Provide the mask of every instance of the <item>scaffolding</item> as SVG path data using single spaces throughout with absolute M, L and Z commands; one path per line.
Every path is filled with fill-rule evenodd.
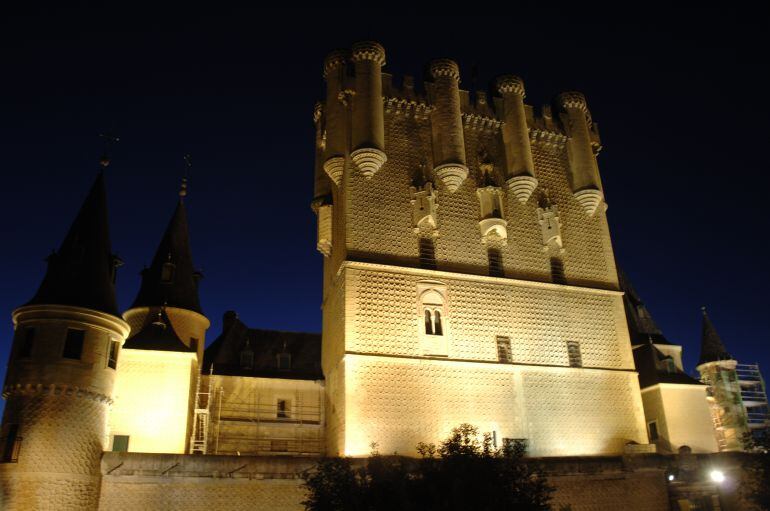
M 210 404 L 209 408 L 211 421 L 208 427 L 208 445 L 211 454 L 230 455 L 278 455 L 311 456 L 322 454 L 324 448 L 323 433 L 323 386 L 310 382 L 302 388 L 273 387 L 269 385 L 259 385 L 255 379 L 221 376 L 209 376 Z
M 747 422 L 750 431 L 755 434 L 766 429 L 770 426 L 770 415 L 768 412 L 768 403 L 765 384 L 757 364 L 737 364 L 736 371 L 741 390 L 741 399 L 746 410 Z
M 200 370 L 197 375 L 193 422 L 193 426 L 190 441 L 190 446 L 189 450 L 190 454 L 207 454 L 208 450 L 209 427 L 210 421 L 211 387 L 211 376 L 207 379 L 205 392 L 201 392 L 202 376 Z M 210 374 L 213 369 L 213 365 Z
M 733 361 L 711 363 L 701 369 L 701 382 L 707 385 L 707 396 L 717 443 L 720 451 L 739 451 L 745 448 L 745 435 L 748 431 L 746 409 L 742 400 L 742 387 Z

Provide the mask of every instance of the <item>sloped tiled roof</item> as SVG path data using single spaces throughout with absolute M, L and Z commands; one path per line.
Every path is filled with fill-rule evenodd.
M 651 341 L 658 344 L 670 344 L 652 317 L 649 311 L 633 287 L 625 272 L 619 269 L 618 272 L 620 287 L 624 294 L 623 300 L 626 314 L 630 337 L 632 345 L 637 345 L 650 342 Z
M 112 254 L 109 231 L 104 172 L 100 171 L 58 251 L 50 255 L 47 259 L 48 267 L 44 278 L 35 295 L 27 304 L 57 304 L 83 307 L 118 316 L 118 312 L 113 275 L 120 260 Z
M 635 365 L 639 375 L 640 388 L 646 388 L 659 383 L 690 384 L 700 384 L 700 382 L 685 373 L 674 366 L 674 370 L 671 372 L 671 365 L 665 361 L 670 358 L 658 349 L 651 342 L 646 342 L 633 349 Z
M 163 351 L 188 352 L 194 352 L 195 350 L 189 347 L 180 339 L 163 308 L 154 311 L 150 311 L 141 330 L 130 336 L 123 346 L 124 349 L 137 349 Z
M 701 350 L 698 365 L 721 360 L 731 360 L 732 357 L 725 347 L 706 311 L 705 306 L 702 309 L 703 318 L 702 323 Z
M 165 305 L 202 313 L 198 291 L 198 282 L 202 275 L 195 270 L 192 258 L 186 209 L 182 198 L 180 198 L 174 212 L 157 249 L 151 265 L 142 271 L 142 281 L 140 289 L 131 307 L 154 306 Z M 163 280 L 163 267 L 168 263 L 173 264 L 173 271 L 170 280 Z
M 231 312 L 225 314 L 222 333 L 204 352 L 203 372 L 207 373 L 213 365 L 213 374 L 268 377 L 292 379 L 319 380 L 323 379 L 321 368 L 321 334 L 277 331 L 249 328 Z M 288 353 L 291 358 L 290 369 L 278 369 L 278 356 L 282 353 Z M 241 355 L 244 350 L 253 352 L 253 364 L 242 364 Z

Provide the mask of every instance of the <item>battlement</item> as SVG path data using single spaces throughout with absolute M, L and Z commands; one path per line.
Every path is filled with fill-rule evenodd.
M 566 280 L 612 287 L 616 285 L 609 238 L 602 223 L 595 225 L 596 212 L 604 209 L 604 198 L 595 157 L 601 147 L 597 124 L 593 122 L 585 95 L 575 92 L 562 93 L 540 107 L 525 103 L 526 87 L 524 79 L 508 73 L 499 76 L 486 88 L 462 89 L 462 68 L 452 59 L 440 58 L 426 63 L 423 76 L 395 76 L 384 71 L 387 50 L 375 42 L 360 42 L 350 48 L 330 52 L 322 66 L 327 88 L 325 101 L 314 109 L 317 157 L 316 164 L 315 209 L 319 219 L 318 248 L 337 267 L 346 259 L 412 266 L 426 265 L 468 273 L 494 273 L 540 280 L 553 280 L 566 264 Z M 413 185 L 431 183 L 431 193 L 417 198 L 410 190 Z M 572 240 L 571 247 L 541 241 L 547 233 L 548 239 Z M 431 218 L 426 224 L 416 225 L 413 218 Z M 540 208 L 542 199 L 548 195 L 554 202 Z M 402 239 L 402 227 L 407 226 L 410 238 Z
M 419 119 L 427 119 L 434 106 L 426 89 L 432 85 L 432 79 L 426 78 L 419 87 L 413 75 L 405 75 L 398 77 L 386 72 L 382 72 L 382 90 L 385 113 L 399 115 L 414 116 Z M 543 104 L 537 108 L 529 103 L 524 105 L 527 123 L 530 130 L 530 139 L 532 143 L 564 147 L 568 136 L 561 110 L 563 106 L 562 99 L 577 94 L 582 98 L 582 109 L 587 113 L 587 104 L 583 95 L 579 93 L 572 92 L 554 95 L 551 102 Z M 491 94 L 486 90 L 471 91 L 459 87 L 460 107 L 465 129 L 499 131 L 503 123 L 503 98 L 499 93 Z M 335 50 L 328 55 L 324 65 L 324 78 L 335 67 L 342 66 L 344 70 L 344 79 L 341 97 L 350 96 L 354 91 L 355 70 L 344 58 L 345 53 L 341 50 Z M 597 154 L 601 148 L 601 139 L 597 123 L 592 121 L 589 127 L 592 147 Z M 319 120 L 316 112 L 313 119 Z

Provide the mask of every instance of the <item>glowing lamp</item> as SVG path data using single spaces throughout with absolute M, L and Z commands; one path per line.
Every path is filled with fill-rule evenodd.
M 725 481 L 725 476 L 723 472 L 719 470 L 712 470 L 709 475 L 712 482 L 719 483 L 721 483 Z

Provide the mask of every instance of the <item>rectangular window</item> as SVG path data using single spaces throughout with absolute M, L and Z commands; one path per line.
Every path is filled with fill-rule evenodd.
M 650 442 L 654 442 L 658 440 L 659 439 L 659 435 L 657 426 L 657 422 L 656 420 L 648 422 L 649 438 Z
M 25 329 L 23 335 L 22 342 L 20 347 L 18 356 L 21 358 L 27 358 L 31 357 L 32 349 L 34 341 L 35 333 L 35 328 L 29 327 Z
M 108 366 L 109 368 L 116 369 L 118 357 L 119 347 L 119 341 L 109 341 Z
M 561 258 L 557 257 L 552 257 L 550 260 L 552 281 L 553 283 L 562 284 L 567 284 L 563 261 Z
M 175 267 L 174 263 L 167 262 L 162 265 L 161 271 L 161 283 L 170 283 L 173 281 L 175 272 Z
M 68 329 L 66 336 L 62 355 L 64 358 L 77 359 L 81 358 L 83 349 L 85 334 L 85 330 L 73 329 Z
M 497 336 L 497 345 L 498 361 L 502 363 L 512 363 L 512 357 L 510 339 L 507 337 Z
M 22 438 L 18 436 L 18 424 L 8 424 L 4 426 L 3 436 L 0 439 L 0 448 L 2 448 L 2 452 L 0 452 L 0 462 L 5 463 L 14 463 L 18 461 L 19 452 Z
M 437 269 L 435 254 L 435 247 L 433 238 L 423 237 L 419 237 L 419 262 L 421 268 L 430 269 Z
M 503 257 L 500 249 L 496 248 L 488 248 L 489 275 L 496 277 L 504 277 Z
M 113 435 L 112 450 L 114 452 L 128 452 L 129 442 L 129 435 Z
M 291 370 L 291 354 L 287 353 L 279 353 L 277 356 L 277 366 L 279 370 Z
M 570 367 L 582 367 L 582 359 L 579 342 L 573 341 L 567 341 L 567 347 L 569 363 Z
M 271 451 L 280 452 L 287 452 L 288 450 L 288 441 L 286 440 L 271 440 Z
M 277 399 L 277 418 L 290 418 L 290 401 L 283 399 Z

